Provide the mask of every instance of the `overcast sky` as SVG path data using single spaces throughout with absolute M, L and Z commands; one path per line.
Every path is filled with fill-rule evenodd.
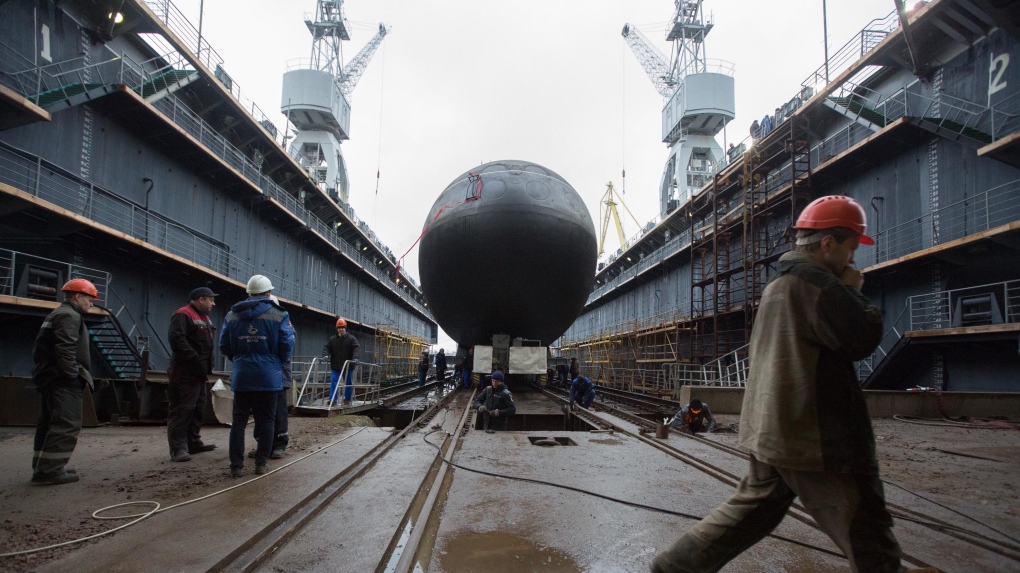
M 640 29 L 668 57 L 671 51 L 663 32 L 676 7 L 671 0 L 586 1 L 564 0 L 515 0 L 503 3 L 481 0 L 346 0 L 343 10 L 352 24 L 352 40 L 344 43 L 344 61 L 351 59 L 374 34 L 379 21 L 392 28 L 352 95 L 351 139 L 341 145 L 351 177 L 350 203 L 398 257 L 409 249 L 422 230 L 427 213 L 443 189 L 459 174 L 483 162 L 517 158 L 540 164 L 561 174 L 585 200 L 598 226 L 599 202 L 609 180 L 622 189 L 621 169 L 626 168 L 626 204 L 642 224 L 658 215 L 658 186 L 668 149 L 661 141 L 661 110 L 664 103 L 622 38 L 620 29 L 628 22 Z M 727 130 L 727 142 L 737 142 L 747 137 L 749 124 L 789 100 L 824 59 L 821 0 L 705 0 L 704 7 L 716 24 L 706 40 L 707 56 L 735 64 L 736 117 Z M 303 19 L 315 12 L 316 0 L 205 0 L 203 35 L 225 61 L 225 68 L 247 97 L 256 102 L 282 130 L 285 120 L 279 110 L 285 61 L 310 57 L 311 38 Z M 829 0 L 828 13 L 830 54 L 836 51 L 872 20 L 884 17 L 894 9 L 893 0 Z M 173 0 L 197 28 L 200 0 Z M 408 272 L 418 279 L 417 247 L 403 261 Z M 638 232 L 633 220 L 622 223 L 628 237 Z M 611 232 L 605 252 L 612 253 L 619 245 Z M 452 342 L 441 332 L 440 343 L 450 350 Z M 376 169 L 381 173 L 376 195 Z

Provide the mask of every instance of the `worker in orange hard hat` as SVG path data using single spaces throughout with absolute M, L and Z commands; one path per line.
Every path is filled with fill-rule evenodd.
M 41 396 L 41 407 L 34 442 L 32 483 L 42 485 L 58 485 L 78 481 L 78 474 L 65 468 L 76 445 L 82 422 L 83 392 L 85 386 L 93 387 L 90 365 L 89 336 L 83 317 L 98 298 L 97 288 L 92 282 L 81 278 L 73 278 L 61 288 L 66 300 L 46 317 L 36 338 L 33 356 L 34 363 L 33 380 Z
M 860 244 L 870 245 L 864 210 L 855 199 L 831 195 L 808 204 L 795 223 L 796 244 L 778 260 L 778 275 L 764 289 L 752 331 L 749 349 L 749 370 L 740 417 L 739 446 L 750 455 L 748 473 L 729 500 L 692 527 L 667 551 L 657 556 L 651 564 L 652 572 L 713 573 L 775 529 L 797 496 L 820 527 L 847 556 L 852 572 L 901 573 L 901 550 L 892 531 L 892 519 L 886 507 L 876 458 L 873 429 L 852 362 L 871 355 L 882 337 L 882 315 L 860 291 L 864 275 L 853 267 L 855 251 Z
M 357 338 L 347 332 L 347 321 L 343 318 L 339 318 L 336 322 L 336 334 L 329 338 L 323 348 L 323 357 L 329 359 L 331 371 L 331 381 L 330 394 L 328 399 L 330 404 L 338 401 L 337 390 L 338 382 L 346 367 L 344 399 L 344 403 L 350 403 L 353 397 L 352 374 L 359 361 L 360 344 Z

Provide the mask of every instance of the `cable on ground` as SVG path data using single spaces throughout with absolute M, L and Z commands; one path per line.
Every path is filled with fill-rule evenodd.
M 637 508 L 686 518 L 700 521 L 703 517 L 625 500 L 602 494 L 585 490 L 571 486 L 536 479 L 490 472 L 469 467 L 441 458 L 443 462 L 460 469 L 470 472 L 489 476 L 550 486 L 591 496 Z M 790 538 L 775 534 L 767 534 L 773 538 L 833 556 L 846 559 L 846 556 L 841 553 Z M 434 430 L 424 435 L 423 440 L 432 447 L 442 452 L 441 447 L 427 440 L 428 436 L 440 430 Z
M 322 447 L 263 474 L 248 480 L 203 496 L 165 507 L 158 502 L 147 500 L 131 501 L 100 508 L 92 513 L 93 519 L 104 520 L 135 519 L 133 521 L 103 532 L 80 538 L 43 547 L 0 554 L 0 558 L 10 557 L 38 552 L 76 544 L 110 534 L 136 524 L 156 514 L 204 500 L 238 488 L 267 477 L 279 471 L 327 449 L 356 435 L 366 428 L 362 427 L 354 432 Z M 153 509 L 145 513 L 111 516 L 99 515 L 113 509 L 134 505 L 154 505 Z

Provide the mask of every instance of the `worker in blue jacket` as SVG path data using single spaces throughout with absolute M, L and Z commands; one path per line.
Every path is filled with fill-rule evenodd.
M 589 409 L 595 397 L 595 387 L 589 378 L 577 374 L 572 383 L 569 398 L 569 405 L 572 410 L 576 400 L 584 409 Z
M 234 305 L 226 316 L 219 340 L 220 351 L 232 361 L 231 388 L 234 393 L 233 412 L 229 449 L 232 477 L 241 477 L 244 457 L 244 435 L 248 417 L 254 414 L 257 439 L 255 470 L 257 474 L 266 474 L 274 436 L 274 422 L 277 396 L 283 388 L 283 364 L 290 362 L 294 344 L 294 332 L 287 312 L 274 304 L 269 299 L 273 286 L 268 278 L 262 275 L 255 275 L 249 281 L 247 287 L 249 298 Z

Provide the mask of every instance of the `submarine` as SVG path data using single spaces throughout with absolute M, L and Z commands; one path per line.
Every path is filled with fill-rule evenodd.
M 580 313 L 593 287 L 597 255 L 597 242 L 594 224 L 582 198 L 566 180 L 548 168 L 528 161 L 504 160 L 481 164 L 455 178 L 439 195 L 424 223 L 419 256 L 421 286 L 437 323 L 461 346 L 489 345 L 496 334 L 536 341 L 545 347 L 564 334 Z

